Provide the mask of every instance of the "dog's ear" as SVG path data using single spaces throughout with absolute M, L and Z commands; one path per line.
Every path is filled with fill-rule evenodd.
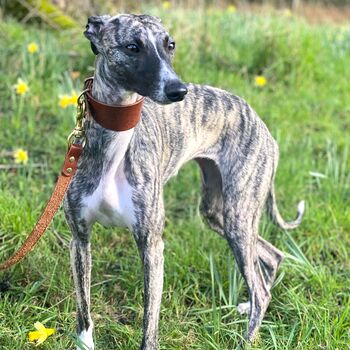
M 86 26 L 86 30 L 84 32 L 85 37 L 89 39 L 91 43 L 91 48 L 96 56 L 99 52 L 99 48 L 102 35 L 101 35 L 103 28 L 110 17 L 111 16 L 91 16 L 88 18 L 88 22 Z

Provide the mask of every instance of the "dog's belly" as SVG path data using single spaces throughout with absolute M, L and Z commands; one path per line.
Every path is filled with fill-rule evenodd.
M 132 192 L 133 190 L 126 178 L 124 172 L 124 167 L 123 162 L 119 165 L 117 170 L 112 169 L 103 175 L 97 188 L 92 194 L 82 199 L 82 213 L 84 218 L 90 223 L 98 222 L 106 227 L 116 226 L 119 227 L 127 227 L 131 229 L 134 222 L 135 222 L 134 207 L 132 200 Z

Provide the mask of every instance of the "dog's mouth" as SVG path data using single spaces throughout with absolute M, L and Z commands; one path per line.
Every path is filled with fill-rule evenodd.
M 146 96 L 148 97 L 153 101 L 159 104 L 164 105 L 168 105 L 177 102 L 181 102 L 184 98 L 184 97 L 176 99 L 177 100 L 173 99 L 171 100 L 165 95 L 161 97 L 159 96 L 155 96 L 149 95 L 151 96 Z

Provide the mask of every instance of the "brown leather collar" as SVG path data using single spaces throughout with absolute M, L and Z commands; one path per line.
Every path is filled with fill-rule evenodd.
M 142 107 L 144 101 L 144 97 L 132 104 L 120 106 L 115 106 L 102 103 L 93 98 L 91 94 L 93 82 L 93 78 L 89 78 L 85 80 L 85 86 L 87 103 L 90 114 L 96 122 L 105 128 L 110 130 L 117 131 L 125 131 L 135 127 L 138 123 L 140 119 Z

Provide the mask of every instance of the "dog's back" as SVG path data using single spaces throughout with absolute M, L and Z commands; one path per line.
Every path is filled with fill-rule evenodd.
M 241 157 L 249 157 L 249 153 L 252 148 L 261 148 L 260 143 L 264 143 L 264 153 L 268 152 L 271 158 L 278 156 L 277 145 L 266 126 L 244 99 L 233 95 L 226 91 L 206 85 L 187 84 L 188 93 L 184 101 L 167 105 L 160 105 L 149 99 L 145 100 L 141 121 L 135 130 L 135 134 L 129 146 L 130 153 L 139 155 L 144 167 L 148 164 L 155 165 L 155 159 L 148 158 L 157 158 L 157 163 L 160 167 L 164 181 L 175 175 L 181 166 L 190 159 L 201 158 L 211 158 L 221 164 L 221 158 L 227 162 L 234 163 Z M 151 150 L 157 154 L 149 154 Z

